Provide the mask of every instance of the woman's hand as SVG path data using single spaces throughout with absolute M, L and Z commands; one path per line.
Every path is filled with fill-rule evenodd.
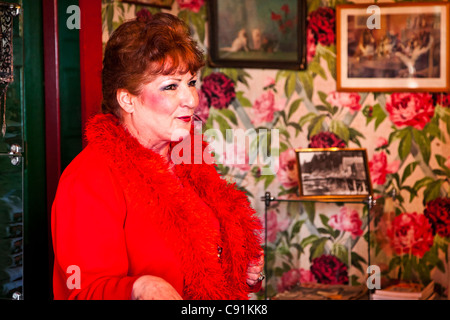
M 174 288 L 166 281 L 162 278 L 148 275 L 139 277 L 134 283 L 132 290 L 132 300 L 182 300 L 182 298 Z
M 263 275 L 264 265 L 264 254 L 265 253 L 261 252 L 259 257 L 254 260 L 250 261 L 247 271 L 247 283 L 249 286 L 253 286 L 260 282 Z

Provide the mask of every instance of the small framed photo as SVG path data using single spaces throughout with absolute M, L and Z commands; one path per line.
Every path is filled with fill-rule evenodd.
M 350 201 L 349 200 L 361 201 L 366 199 L 373 194 L 372 187 L 369 173 L 366 149 L 360 148 L 351 149 L 349 148 L 306 148 L 304 149 L 296 149 L 299 180 L 300 194 L 300 199 L 311 200 Z
M 450 4 L 446 2 L 405 2 L 397 3 L 342 5 L 336 6 L 337 72 L 337 91 L 348 91 L 409 92 L 415 91 L 444 92 L 450 90 L 449 45 L 449 34 L 450 26 L 449 12 Z
M 208 0 L 209 40 L 209 65 L 214 67 L 250 68 L 302 70 L 306 68 L 306 0 L 277 0 L 265 1 L 243 0 Z
M 123 2 L 134 4 L 145 5 L 150 6 L 163 8 L 170 9 L 172 8 L 172 4 L 174 3 L 174 0 L 120 0 Z

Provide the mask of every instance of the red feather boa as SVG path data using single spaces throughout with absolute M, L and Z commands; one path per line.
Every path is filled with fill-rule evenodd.
M 261 224 L 244 193 L 237 189 L 236 185 L 228 183 L 219 176 L 212 164 L 180 164 L 175 166 L 175 175 L 170 171 L 167 164 L 160 155 L 143 147 L 122 127 L 113 115 L 97 115 L 89 122 L 86 132 L 87 140 L 102 153 L 106 155 L 108 163 L 118 178 L 123 189 L 130 212 L 134 210 L 147 210 L 152 220 L 159 228 L 163 237 L 172 241 L 182 262 L 184 283 L 183 299 L 248 299 L 250 289 L 246 282 L 246 274 L 249 261 L 256 258 L 261 250 Z M 204 218 L 213 211 L 220 223 L 220 232 L 211 225 L 211 221 Z M 217 255 L 217 244 L 224 248 L 219 263 Z M 194 139 L 191 139 L 192 151 L 194 148 Z M 203 142 L 202 152 L 206 146 Z M 191 152 L 192 160 L 195 153 Z

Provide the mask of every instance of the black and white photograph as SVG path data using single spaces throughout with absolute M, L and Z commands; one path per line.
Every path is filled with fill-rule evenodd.
M 360 198 L 364 198 L 372 194 L 372 190 L 368 170 L 366 149 L 339 149 L 335 148 L 325 149 L 319 149 L 310 148 L 306 149 L 296 149 L 299 170 L 300 196 L 304 197 L 321 198 L 319 197 L 332 198 L 347 198 L 351 197 Z

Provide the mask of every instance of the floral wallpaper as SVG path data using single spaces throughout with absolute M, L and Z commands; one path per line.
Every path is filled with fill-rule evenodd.
M 448 197 L 450 172 L 450 94 L 421 92 L 414 93 L 336 92 L 336 60 L 335 5 L 345 1 L 319 0 L 308 0 L 307 54 L 308 68 L 303 71 L 263 69 L 225 69 L 205 67 L 202 71 L 198 87 L 201 102 L 196 114 L 204 123 L 204 130 L 216 128 L 225 134 L 227 129 L 251 129 L 268 134 L 275 128 L 279 134 L 279 164 L 275 174 L 261 174 L 265 164 L 249 162 L 246 146 L 234 146 L 234 153 L 225 148 L 218 169 L 228 179 L 247 192 L 251 202 L 266 227 L 266 256 L 267 280 L 262 291 L 254 298 L 272 297 L 279 293 L 304 283 L 364 285 L 367 277 L 366 269 L 369 264 L 379 266 L 384 280 L 393 279 L 411 279 L 423 282 L 435 281 L 437 291 L 443 296 L 447 295 L 450 278 L 449 250 L 450 234 L 450 201 Z M 328 203 L 291 201 L 298 195 L 298 185 L 295 148 L 330 147 L 366 148 L 376 204 L 372 209 L 362 203 Z M 172 12 L 186 21 L 206 54 L 208 49 L 206 0 L 176 0 L 171 10 L 124 3 L 120 1 L 103 0 L 103 42 L 107 40 L 110 33 L 125 20 L 137 16 L 147 17 L 161 10 Z M 267 190 L 277 199 L 266 209 L 261 198 Z M 243 161 L 227 161 L 227 155 L 232 154 Z M 289 10 L 280 2 L 280 11 Z M 271 19 L 277 20 L 277 13 L 272 13 Z

